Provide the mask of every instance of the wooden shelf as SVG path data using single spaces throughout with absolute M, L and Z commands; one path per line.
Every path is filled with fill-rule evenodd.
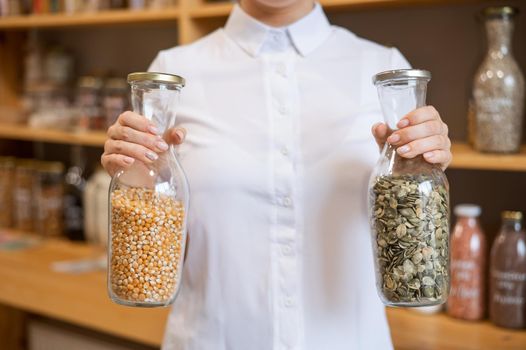
M 56 130 L 31 128 L 23 125 L 0 124 L 0 138 L 16 140 L 38 141 L 63 144 L 71 144 L 89 146 L 102 147 L 106 138 L 106 133 L 102 132 L 72 132 Z
M 341 9 L 378 8 L 424 5 L 449 4 L 455 4 L 474 3 L 479 2 L 481 3 L 491 1 L 489 0 L 318 0 L 324 9 L 328 11 Z M 233 6 L 233 4 L 229 2 L 220 3 L 206 3 L 190 9 L 190 17 L 198 19 L 224 17 L 228 16 Z
M 104 271 L 99 271 L 74 274 L 55 272 L 51 267 L 52 262 L 98 257 L 102 254 L 102 250 L 89 245 L 58 240 L 48 240 L 30 248 L 6 251 L 0 250 L 0 293 L 0 304 L 28 312 L 74 324 L 83 327 L 126 339 L 157 347 L 161 344 L 166 321 L 170 308 L 145 309 L 119 306 L 111 302 L 106 291 L 106 275 Z M 399 350 L 439 349 L 444 350 L 473 350 L 524 349 L 526 344 L 526 332 L 509 330 L 495 327 L 488 322 L 468 322 L 456 320 L 444 315 L 426 315 L 413 311 L 400 308 L 387 308 L 387 315 L 395 348 Z M 0 230 L 0 234 L 8 232 Z
M 176 8 L 161 10 L 136 11 L 126 10 L 115 10 L 93 13 L 71 14 L 49 14 L 22 16 L 10 16 L 0 18 L 0 28 L 5 30 L 12 29 L 42 28 L 51 27 L 91 26 L 114 24 L 139 23 L 144 22 L 169 21 L 179 19 L 179 10 Z
M 474 150 L 469 146 L 465 144 L 461 144 L 457 143 L 452 145 L 453 161 L 449 168 L 456 169 L 491 170 L 510 171 L 526 171 L 526 146 L 523 146 L 521 152 L 517 154 L 492 154 L 480 153 Z

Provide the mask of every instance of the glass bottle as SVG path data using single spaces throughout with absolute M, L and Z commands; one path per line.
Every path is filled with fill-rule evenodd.
M 420 156 L 410 159 L 400 157 L 393 145 L 386 143 L 370 179 L 370 194 L 369 199 L 373 249 L 375 260 L 377 289 L 381 299 L 386 305 L 405 306 L 426 306 L 445 303 L 449 290 L 449 186 L 445 175 L 439 166 L 428 163 Z M 409 112 L 425 105 L 427 84 L 431 78 L 430 72 L 421 70 L 397 70 L 379 73 L 372 80 L 377 87 L 384 118 L 390 133 L 396 130 L 398 121 Z
M 84 158 L 82 146 L 79 145 L 71 146 L 71 164 L 65 175 L 64 202 L 64 233 L 70 240 L 77 241 L 81 241 L 85 240 L 83 225 L 84 219 L 84 209 L 83 204 L 84 190 L 86 182 L 85 173 L 85 158 Z
M 148 307 L 169 305 L 174 301 L 179 290 L 186 242 L 186 217 L 189 195 L 186 177 L 175 156 L 174 150 L 171 146 L 168 151 L 159 154 L 159 158 L 151 164 L 146 164 L 136 160 L 130 168 L 119 172 L 113 177 L 110 188 L 110 227 L 108 263 L 108 288 L 111 299 L 119 304 Z M 152 122 L 164 134 L 174 126 L 180 91 L 184 85 L 184 79 L 176 75 L 156 73 L 133 73 L 127 76 L 131 87 L 131 99 L 134 112 L 142 115 Z
M 473 90 L 473 97 L 470 107 L 470 138 L 478 151 L 507 153 L 518 152 L 521 144 L 525 92 L 524 87 L 524 77 L 512 53 L 511 39 L 514 26 L 513 18 L 518 12 L 517 8 L 507 7 L 491 7 L 484 10 L 484 15 L 488 46 L 487 54 L 475 76 Z
M 505 211 L 502 215 L 502 224 L 501 231 L 495 239 L 491 251 L 490 284 L 490 318 L 492 322 L 498 326 L 517 329 L 526 327 L 526 232 L 523 230 L 522 223 L 523 216 L 521 212 L 511 211 Z
M 35 204 L 33 200 L 35 183 L 35 161 L 28 159 L 18 159 L 16 165 L 14 177 L 13 193 L 14 209 L 14 226 L 17 230 L 26 231 L 33 231 L 35 226 L 34 218 Z
M 454 211 L 457 217 L 457 221 L 451 237 L 451 289 L 447 304 L 447 313 L 451 316 L 462 319 L 469 320 L 479 320 L 483 318 L 485 313 L 485 290 L 486 240 L 478 219 L 482 210 L 479 206 L 468 204 L 462 204 L 455 207 Z
M 37 164 L 38 174 L 38 179 L 35 183 L 34 196 L 37 204 L 36 221 L 36 231 L 41 235 L 45 237 L 55 237 L 63 235 L 63 210 L 64 188 L 63 179 L 64 165 L 60 162 L 40 162 Z
M 13 190 L 15 170 L 15 158 L 11 157 L 0 157 L 0 228 L 8 228 L 13 226 L 13 203 L 13 196 L 14 192 Z

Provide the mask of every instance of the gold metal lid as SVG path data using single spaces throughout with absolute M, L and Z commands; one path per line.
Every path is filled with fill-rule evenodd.
M 517 8 L 509 6 L 492 6 L 494 7 L 489 7 L 485 8 L 482 12 L 482 15 L 489 18 L 499 18 L 512 17 L 518 14 L 519 10 Z
M 14 167 L 14 166 L 16 163 L 16 158 L 9 156 L 0 156 L 0 166 L 3 167 Z
M 164 73 L 154 72 L 137 72 L 133 73 L 130 73 L 127 78 L 128 83 L 140 81 L 151 81 L 161 83 L 168 83 L 180 85 L 181 87 L 185 87 L 185 80 L 183 77 L 176 75 Z
M 35 168 L 36 162 L 34 159 L 21 158 L 17 158 L 16 161 L 16 168 L 21 169 L 25 169 L 32 170 Z
M 503 220 L 522 220 L 523 216 L 523 213 L 519 211 L 503 211 L 501 215 Z
M 64 167 L 63 163 L 55 161 L 41 161 L 39 162 L 38 163 L 38 170 L 42 172 L 53 173 L 55 173 L 60 174 L 64 172 Z
M 392 70 L 381 72 L 373 76 L 373 84 L 378 84 L 382 83 L 386 81 L 400 80 L 423 79 L 428 81 L 431 80 L 431 74 L 429 71 L 418 69 L 400 69 L 398 70 Z

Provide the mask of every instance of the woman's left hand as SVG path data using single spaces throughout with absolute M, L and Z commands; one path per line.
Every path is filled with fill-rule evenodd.
M 421 154 L 427 162 L 435 164 L 440 164 L 444 171 L 452 160 L 451 146 L 451 142 L 448 136 L 448 127 L 441 119 L 437 110 L 431 106 L 427 106 L 416 109 L 402 118 L 397 125 L 398 129 L 388 136 L 388 128 L 386 124 L 380 123 L 373 125 L 372 132 L 380 148 L 387 142 L 398 148 L 396 153 L 405 158 L 413 158 Z

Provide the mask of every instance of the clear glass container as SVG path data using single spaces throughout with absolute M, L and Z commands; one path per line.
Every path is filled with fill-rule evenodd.
M 16 165 L 14 177 L 13 193 L 14 207 L 14 226 L 17 230 L 26 231 L 33 231 L 35 226 L 34 218 L 35 204 L 33 199 L 35 184 L 35 164 L 34 160 L 26 159 L 18 159 Z
M 186 177 L 176 157 L 172 145 L 168 150 L 160 154 L 158 159 L 150 165 L 136 160 L 128 170 L 118 172 L 112 180 L 110 188 L 110 221 L 108 287 L 111 299 L 120 304 L 145 307 L 166 306 L 174 301 L 179 291 L 186 243 L 186 214 L 188 210 L 189 193 Z M 156 125 L 159 130 L 165 133 L 174 126 L 180 91 L 184 85 L 184 79 L 176 75 L 156 73 L 132 73 L 127 77 L 131 87 L 131 99 L 134 112 L 142 115 Z
M 395 306 L 424 306 L 437 305 L 445 302 L 449 292 L 449 184 L 440 166 L 427 163 L 421 155 L 411 159 L 402 158 L 397 154 L 395 146 L 386 143 L 370 179 L 369 208 L 378 293 L 384 304 Z M 384 118 L 390 134 L 396 130 L 398 121 L 409 112 L 425 105 L 427 84 L 431 78 L 430 73 L 422 70 L 398 70 L 379 73 L 372 80 L 377 87 Z
M 502 227 L 493 244 L 490 257 L 490 298 L 489 302 L 490 310 L 490 320 L 498 326 L 507 328 L 520 329 L 526 328 L 526 232 L 522 226 L 523 214 L 516 211 L 506 211 L 502 213 Z
M 60 162 L 37 162 L 37 180 L 35 184 L 34 194 L 36 203 L 36 221 L 35 228 L 38 233 L 45 237 L 55 237 L 63 235 L 63 210 L 64 188 L 64 165 Z
M 491 7 L 484 10 L 483 14 L 485 23 L 488 46 L 488 51 L 474 78 L 472 100 L 470 104 L 469 119 L 470 139 L 478 151 L 487 152 L 510 153 L 519 151 L 522 137 L 525 90 L 523 74 L 512 53 L 512 47 L 511 43 L 514 26 L 513 18 L 519 11 L 511 7 Z
M 470 204 L 462 204 L 456 206 L 454 210 L 457 220 L 451 238 L 451 289 L 447 304 L 447 311 L 448 315 L 461 319 L 474 321 L 482 319 L 485 315 L 486 305 L 485 295 L 486 283 L 486 239 L 479 222 L 479 217 L 481 213 L 481 209 L 479 206 Z
M 13 226 L 13 191 L 15 168 L 15 158 L 11 157 L 0 157 L 0 228 L 8 228 Z

